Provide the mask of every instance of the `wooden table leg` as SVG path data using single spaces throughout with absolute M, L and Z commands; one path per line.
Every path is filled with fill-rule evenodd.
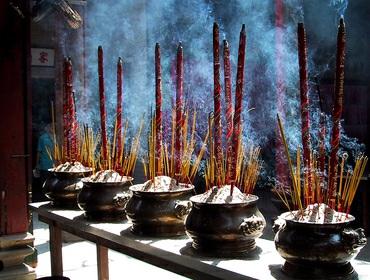
M 101 246 L 97 244 L 97 262 L 98 276 L 98 280 L 108 280 L 109 278 L 108 256 L 108 248 Z
M 362 210 L 363 222 L 363 227 L 367 236 L 370 236 L 369 221 L 369 217 L 368 194 L 368 186 L 367 184 L 364 187 L 363 191 L 362 189 L 362 206 L 363 212 Z M 367 181 L 365 182 L 367 183 Z
M 51 268 L 51 272 L 52 276 L 62 276 L 63 274 L 62 250 L 62 235 L 61 230 L 58 226 L 51 224 L 49 224 L 50 238 L 50 248 Z

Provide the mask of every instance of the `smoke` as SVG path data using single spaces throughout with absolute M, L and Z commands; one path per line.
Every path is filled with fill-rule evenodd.
M 103 1 L 90 1 L 87 5 L 86 36 L 86 69 L 88 80 L 87 99 L 78 98 L 79 120 L 98 128 L 99 124 L 97 57 L 97 49 L 100 44 L 104 51 L 104 58 L 106 105 L 109 132 L 113 134 L 116 100 L 116 65 L 119 55 L 123 60 L 123 117 L 129 121 L 131 138 L 137 129 L 142 118 L 148 120 L 154 105 L 155 82 L 154 77 L 154 49 L 156 41 L 161 44 L 164 130 L 168 134 L 175 93 L 175 83 L 176 49 L 181 40 L 184 51 L 184 93 L 186 101 L 190 108 L 197 110 L 197 138 L 200 142 L 206 132 L 208 115 L 213 109 L 213 79 L 212 28 L 214 21 L 218 22 L 220 29 L 220 39 L 227 39 L 230 45 L 233 83 L 232 89 L 234 95 L 239 34 L 242 23 L 246 24 L 247 39 L 243 109 L 243 143 L 260 145 L 265 151 L 265 164 L 264 169 L 268 175 L 273 175 L 274 145 L 277 129 L 276 115 L 278 101 L 282 102 L 284 125 L 289 146 L 293 150 L 301 147 L 300 122 L 299 78 L 296 31 L 297 23 L 304 20 L 304 11 L 300 0 L 284 1 L 284 23 L 277 28 L 274 1 L 246 0 L 217 1 L 205 0 L 169 0 L 157 1 L 153 0 L 127 1 L 107 0 Z M 311 91 L 310 96 L 312 100 L 311 117 L 313 128 L 313 143 L 317 143 L 318 119 L 318 103 L 315 99 L 315 93 Z M 318 67 L 313 60 L 309 59 L 309 74 L 315 76 L 329 69 L 329 62 Z M 344 14 L 349 1 L 339 0 L 331 0 L 330 5 L 336 9 L 340 15 Z M 283 85 L 277 85 L 277 71 L 282 74 Z M 277 92 L 279 88 L 283 89 L 284 99 L 278 100 Z M 310 48 L 309 55 L 315 53 L 317 49 Z M 276 63 L 278 56 L 281 61 L 281 66 Z M 282 37 L 281 41 L 277 39 L 278 32 Z M 221 76 L 223 82 L 223 70 Z
M 339 17 L 342 16 L 344 16 L 344 14 L 348 6 L 348 0 L 330 0 L 330 4 L 329 5 L 335 9 Z

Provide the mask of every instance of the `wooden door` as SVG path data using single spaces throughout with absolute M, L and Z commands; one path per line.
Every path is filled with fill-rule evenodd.
M 18 0 L 16 1 L 0 1 L 0 31 L 2 42 L 0 45 L 0 235 L 19 233 L 28 231 L 28 188 L 31 171 L 30 162 L 30 122 L 29 77 L 29 52 L 30 48 L 29 43 L 29 0 Z

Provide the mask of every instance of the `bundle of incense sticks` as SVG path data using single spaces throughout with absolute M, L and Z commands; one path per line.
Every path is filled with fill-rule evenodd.
M 356 158 L 353 170 L 349 170 L 345 171 L 346 161 L 348 157 L 348 154 L 343 154 L 339 170 L 339 175 L 337 179 L 338 183 L 335 187 L 335 193 L 334 198 L 328 195 L 329 189 L 324 187 L 320 180 L 322 174 L 318 166 L 318 160 L 312 156 L 312 168 L 310 169 L 312 181 L 312 188 L 310 194 L 308 191 L 308 186 L 307 173 L 303 173 L 303 177 L 300 171 L 302 166 L 300 160 L 301 156 L 299 148 L 297 151 L 296 158 L 296 165 L 294 165 L 290 155 L 283 126 L 279 116 L 277 116 L 280 133 L 282 138 L 288 163 L 291 179 L 292 177 L 292 187 L 288 197 L 292 198 L 290 203 L 285 191 L 283 187 L 275 192 L 280 198 L 289 210 L 299 209 L 303 211 L 307 206 L 316 203 L 325 203 L 334 209 L 342 212 L 349 213 L 354 197 L 356 193 L 368 160 L 367 156 L 361 155 Z
M 320 127 L 320 145 L 319 158 L 315 158 L 313 149 L 303 143 L 309 144 L 307 136 L 303 134 L 309 133 L 309 126 L 307 120 L 302 120 L 302 131 L 303 149 L 308 149 L 306 158 L 303 154 L 303 159 L 310 159 L 308 167 L 306 162 L 302 163 L 305 168 L 302 177 L 301 170 L 301 158 L 300 149 L 297 150 L 296 159 L 296 166 L 294 166 L 289 151 L 283 126 L 279 116 L 277 116 L 280 133 L 284 146 L 292 182 L 292 186 L 290 194 L 292 203 L 290 204 L 284 190 L 276 192 L 289 210 L 291 205 L 296 209 L 304 210 L 308 205 L 316 203 L 325 203 L 334 209 L 348 213 L 367 163 L 367 157 L 363 155 L 358 156 L 355 161 L 354 170 L 345 172 L 346 161 L 349 155 L 343 153 L 341 162 L 338 166 L 338 154 L 340 138 L 340 120 L 343 103 L 345 33 L 343 17 L 341 18 L 338 29 L 335 87 L 335 96 L 333 112 L 333 128 L 331 140 L 331 144 L 330 159 L 328 167 L 328 177 L 327 186 L 323 183 L 325 171 L 325 148 L 322 146 L 325 141 L 325 133 L 324 128 Z M 306 65 L 302 52 L 304 47 L 304 33 L 303 24 L 298 25 L 299 58 L 301 79 L 301 98 L 304 99 L 306 89 L 304 84 L 306 73 L 303 69 Z M 303 113 L 301 118 L 308 118 Z
M 156 83 L 155 100 L 156 104 L 154 117 L 152 114 L 150 130 L 148 137 L 148 151 L 147 158 L 142 160 L 145 175 L 148 179 L 153 180 L 155 176 L 164 175 L 174 178 L 181 183 L 191 183 L 195 177 L 202 158 L 206 150 L 206 144 L 208 137 L 207 133 L 204 143 L 195 160 L 193 158 L 196 144 L 195 140 L 196 124 L 196 111 L 194 111 L 190 119 L 190 110 L 186 109 L 184 114 L 182 107 L 183 73 L 183 50 L 180 42 L 177 51 L 177 67 L 176 103 L 175 107 L 172 111 L 172 120 L 171 146 L 163 142 L 161 99 L 162 101 L 161 81 L 160 46 L 157 42 L 155 49 L 155 75 Z
M 70 161 L 76 161 L 80 162 L 85 166 L 94 167 L 94 151 L 88 147 L 94 147 L 97 143 L 91 130 L 84 125 L 82 131 L 78 124 L 76 114 L 76 106 L 73 85 L 73 71 L 71 58 L 65 58 L 63 62 L 63 80 L 64 84 L 63 107 L 63 130 L 62 145 L 59 145 L 57 135 L 54 102 L 51 102 L 52 135 L 53 143 L 53 149 L 47 151 L 55 166 Z
M 138 156 L 140 145 L 140 138 L 144 124 L 144 120 L 141 120 L 140 125 L 136 134 L 131 142 L 129 147 L 127 143 L 128 141 L 127 139 L 128 121 L 125 122 L 124 128 L 120 135 L 118 135 L 117 128 L 117 123 L 116 121 L 112 142 L 107 141 L 107 160 L 101 160 L 104 158 L 101 156 L 98 158 L 100 159 L 97 163 L 97 170 L 114 170 L 121 175 L 132 176 L 135 169 L 136 164 Z M 117 146 L 118 138 L 120 138 L 122 150 L 118 156 Z
M 76 157 L 74 161 L 80 162 L 84 166 L 92 167 L 95 171 L 96 164 L 97 162 L 95 156 L 95 151 L 97 146 L 99 142 L 99 138 L 95 137 L 91 128 L 86 125 L 82 125 L 82 130 L 79 125 L 76 131 Z M 47 150 L 48 155 L 53 162 L 55 167 L 69 161 L 63 157 L 62 150 L 63 148 L 58 144 L 55 130 L 53 130 L 53 141 L 54 145 L 52 150 Z
M 241 119 L 244 81 L 244 73 L 246 38 L 245 25 L 243 24 L 240 34 L 235 96 L 235 112 L 233 117 L 231 90 L 231 80 L 230 51 L 228 42 L 223 40 L 224 70 L 225 96 L 226 110 L 226 152 L 223 152 L 222 147 L 221 99 L 220 95 L 221 87 L 220 83 L 219 50 L 219 29 L 216 22 L 213 27 L 214 78 L 214 114 L 209 116 L 209 150 L 210 156 L 206 164 L 206 172 L 205 176 L 207 189 L 216 186 L 231 185 L 231 196 L 235 186 L 247 193 L 252 193 L 260 171 L 260 164 L 259 159 L 260 149 L 257 147 L 251 147 L 248 151 L 241 143 L 242 130 Z
M 117 97 L 116 116 L 113 135 L 113 137 L 110 141 L 107 136 L 106 122 L 105 101 L 104 76 L 103 54 L 103 50 L 100 45 L 98 48 L 98 65 L 99 87 L 99 99 L 101 123 L 101 146 L 99 159 L 95 161 L 95 170 L 115 170 L 121 175 L 132 176 L 136 165 L 140 143 L 140 137 L 144 124 L 142 120 L 138 130 L 132 141 L 129 148 L 126 144 L 127 140 L 128 120 L 122 130 L 122 110 L 123 88 L 123 63 L 122 58 L 119 57 L 117 63 Z
M 79 127 L 77 122 L 76 113 L 75 97 L 74 94 L 73 85 L 72 62 L 70 58 L 65 58 L 63 64 L 64 88 L 63 103 L 63 142 L 61 146 L 58 143 L 57 139 L 55 115 L 54 105 L 52 101 L 51 106 L 51 111 L 53 142 L 53 150 L 48 152 L 55 166 L 68 161 L 82 161 L 82 158 L 87 156 L 79 147 L 84 144 L 85 139 L 81 138 L 79 134 Z
M 190 113 L 188 109 L 184 115 L 183 125 L 181 126 L 182 142 L 182 146 L 183 148 L 180 160 L 181 165 L 178 174 L 175 168 L 175 163 L 174 148 L 169 149 L 169 145 L 167 143 L 163 143 L 159 152 L 156 151 L 156 141 L 157 137 L 156 120 L 155 114 L 152 118 L 150 130 L 148 138 L 148 153 L 146 159 L 142 160 L 144 169 L 144 173 L 147 179 L 154 180 L 155 176 L 159 175 L 158 170 L 162 170 L 160 174 L 174 178 L 180 183 L 192 183 L 195 178 L 199 166 L 207 147 L 206 145 L 208 138 L 208 132 L 206 135 L 202 146 L 198 154 L 194 159 L 196 144 L 195 138 L 196 128 L 196 111 L 194 111 L 191 118 L 189 117 Z M 171 138 L 172 148 L 175 141 L 176 112 L 174 108 L 172 112 L 172 131 Z M 155 157 L 158 154 L 160 158 Z
M 236 170 L 235 184 L 243 193 L 249 194 L 253 192 L 259 176 L 261 168 L 261 163 L 259 159 L 260 155 L 260 148 L 251 146 L 247 149 L 242 145 L 240 145 L 237 157 L 235 170 Z M 206 162 L 206 169 L 205 174 L 206 188 L 207 190 L 215 186 L 222 187 L 220 186 L 231 185 L 227 180 L 227 176 L 226 172 L 227 168 L 227 160 L 223 160 L 220 168 L 218 168 L 217 161 L 215 155 L 215 141 L 212 132 L 214 129 L 214 118 L 211 113 L 209 117 L 209 126 L 208 131 L 210 132 L 208 140 L 208 146 L 210 155 L 208 160 Z

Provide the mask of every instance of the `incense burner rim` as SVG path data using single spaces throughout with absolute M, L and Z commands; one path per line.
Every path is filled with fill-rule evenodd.
M 65 175 L 76 174 L 80 174 L 84 175 L 92 172 L 94 170 L 90 167 L 85 167 L 85 170 L 73 171 L 57 171 L 53 169 L 55 168 L 49 168 L 48 171 L 56 175 Z
M 89 177 L 83 178 L 81 180 L 84 184 L 92 186 L 97 186 L 101 185 L 108 186 L 115 186 L 124 185 L 128 183 L 133 183 L 131 182 L 135 179 L 133 177 L 129 176 L 121 176 L 126 179 L 125 180 L 112 182 L 91 181 L 90 182 Z
M 313 226 L 317 226 L 328 227 L 338 225 L 348 224 L 354 221 L 355 219 L 355 217 L 353 215 L 344 213 L 342 212 L 336 212 L 339 214 L 347 215 L 347 219 L 344 221 L 340 221 L 328 223 L 319 223 L 307 221 L 298 221 L 288 217 L 292 215 L 292 212 L 296 212 L 297 210 L 293 211 L 288 211 L 283 213 L 278 216 L 278 219 L 281 219 L 288 223 L 295 224 Z
M 186 191 L 193 191 L 195 187 L 191 184 L 182 183 L 178 183 L 183 186 L 188 186 L 183 188 L 170 191 L 148 191 L 140 189 L 144 184 L 144 183 L 142 184 L 136 184 L 130 187 L 129 190 L 135 193 L 146 194 L 156 193 L 154 194 L 162 194 L 164 195 L 169 194 L 180 193 Z
M 244 194 L 248 197 L 248 201 L 238 202 L 233 202 L 229 203 L 225 202 L 214 202 L 200 201 L 200 197 L 204 194 L 199 194 L 191 197 L 190 200 L 193 203 L 204 205 L 227 206 L 226 207 L 245 205 L 256 203 L 259 199 L 260 198 L 256 195 L 250 194 Z

